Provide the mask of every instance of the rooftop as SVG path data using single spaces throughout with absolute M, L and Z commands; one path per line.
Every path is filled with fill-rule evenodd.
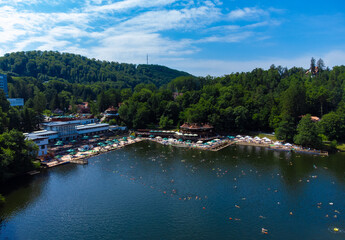
M 87 129 L 91 128 L 106 127 L 110 125 L 106 123 L 93 123 L 91 124 L 81 125 L 77 125 L 76 128 L 78 130 Z
M 70 122 L 62 122 L 56 121 L 58 122 L 51 122 L 45 123 L 42 125 L 47 126 L 56 126 L 71 125 L 75 125 L 78 123 Z

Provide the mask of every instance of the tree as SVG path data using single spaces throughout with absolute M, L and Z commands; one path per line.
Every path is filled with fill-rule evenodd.
M 35 111 L 39 114 L 42 114 L 45 109 L 46 109 L 47 101 L 45 96 L 42 92 L 38 92 L 35 96 L 33 102 L 33 107 Z
M 315 60 L 312 56 L 310 65 L 310 69 L 312 76 L 315 72 Z
M 294 121 L 294 118 L 287 114 L 284 114 L 281 121 L 278 126 L 275 130 L 275 136 L 276 136 L 278 140 L 282 140 L 290 142 L 292 142 L 295 134 L 295 129 L 296 129 Z
M 6 132 L 0 135 L 0 182 L 1 182 L 13 176 L 22 174 L 35 168 L 32 162 L 36 158 L 38 149 L 37 145 L 31 141 L 25 140 L 25 136 L 20 132 L 16 130 L 11 130 L 10 132 Z
M 10 108 L 10 104 L 7 100 L 6 96 L 3 90 L 1 88 L 0 91 L 0 108 L 2 108 L 2 111 L 7 112 Z
M 317 61 L 317 65 L 319 72 L 323 71 L 325 69 L 325 65 L 323 60 L 321 58 Z
M 165 129 L 173 125 L 173 120 L 168 118 L 167 116 L 162 115 L 160 119 L 159 124 L 160 128 Z
M 295 143 L 306 147 L 317 148 L 321 147 L 322 144 L 322 140 L 320 136 L 320 133 L 319 129 L 316 124 L 312 122 L 310 113 L 308 114 L 302 118 L 299 123 L 297 127 L 297 135 L 295 135 L 294 140 Z

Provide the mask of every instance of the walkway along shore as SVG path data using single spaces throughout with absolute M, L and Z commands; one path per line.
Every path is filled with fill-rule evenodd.
M 325 152 L 318 150 L 304 148 L 296 145 L 286 146 L 282 145 L 274 145 L 272 141 L 268 142 L 253 141 L 244 139 L 240 140 L 237 138 L 231 139 L 221 139 L 223 140 L 217 139 L 206 143 L 200 143 L 182 142 L 171 140 L 163 140 L 159 138 L 144 138 L 147 140 L 156 142 L 165 145 L 169 145 L 179 147 L 184 147 L 203 150 L 214 151 L 218 151 L 232 145 L 240 145 L 247 146 L 262 147 L 277 151 L 289 151 L 299 153 L 311 154 L 324 156 L 328 156 L 328 152 Z
M 101 154 L 119 149 L 127 145 L 133 144 L 144 140 L 148 141 L 152 141 L 160 144 L 173 146 L 176 147 L 183 147 L 192 149 L 196 149 L 210 151 L 219 151 L 232 145 L 240 145 L 247 146 L 262 147 L 277 151 L 287 151 L 325 156 L 328 156 L 328 152 L 323 152 L 318 150 L 308 149 L 303 148 L 299 146 L 293 145 L 289 146 L 279 145 L 275 145 L 271 142 L 254 141 L 243 138 L 238 138 L 238 137 L 231 139 L 226 138 L 224 139 L 216 139 L 209 142 L 203 143 L 199 140 L 197 143 L 189 142 L 182 142 L 175 139 L 170 139 L 164 140 L 160 138 L 139 138 L 134 139 L 120 140 L 116 143 L 110 145 L 93 147 L 86 151 L 79 151 L 72 154 L 67 154 L 68 149 L 65 150 L 65 154 L 59 157 L 58 159 L 47 162 L 42 162 L 42 166 L 50 168 L 53 167 L 69 163 L 82 164 L 88 164 L 88 158 Z

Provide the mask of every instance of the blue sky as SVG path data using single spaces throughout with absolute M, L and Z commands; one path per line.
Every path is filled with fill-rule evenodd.
M 307 68 L 311 58 L 322 58 L 327 66 L 345 65 L 345 3 L 339 0 L 315 1 L 291 0 L 287 1 L 269 0 L 208 0 L 204 1 L 194 0 L 37 0 L 0 0 L 0 55 L 10 52 L 33 50 L 50 50 L 75 53 L 102 60 L 140 64 L 146 62 L 146 54 L 149 54 L 149 62 L 189 72 L 199 76 L 219 76 L 233 72 L 250 71 L 257 67 L 268 68 L 272 64 L 289 67 L 298 66 Z

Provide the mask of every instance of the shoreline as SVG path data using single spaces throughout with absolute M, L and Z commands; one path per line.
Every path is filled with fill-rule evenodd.
M 207 151 L 212 151 L 216 152 L 233 145 L 259 147 L 266 148 L 271 150 L 278 151 L 293 152 L 303 154 L 311 154 L 323 156 L 328 156 L 328 152 L 323 152 L 319 150 L 305 149 L 299 146 L 292 145 L 288 147 L 283 145 L 277 145 L 271 144 L 274 142 L 258 142 L 246 140 L 239 140 L 236 138 L 231 140 L 229 139 L 217 139 L 215 141 L 204 143 L 180 142 L 175 139 L 165 140 L 153 138 L 137 138 L 135 139 L 123 140 L 119 140 L 119 142 L 111 145 L 105 146 L 99 146 L 93 147 L 87 151 L 79 151 L 72 155 L 65 153 L 60 159 L 47 162 L 40 162 L 44 167 L 49 168 L 66 164 L 70 163 L 79 164 L 88 164 L 88 159 L 94 156 L 113 151 L 120 149 L 128 145 L 143 141 L 149 141 L 158 143 L 164 145 L 176 147 L 181 147 L 185 148 L 202 150 Z

